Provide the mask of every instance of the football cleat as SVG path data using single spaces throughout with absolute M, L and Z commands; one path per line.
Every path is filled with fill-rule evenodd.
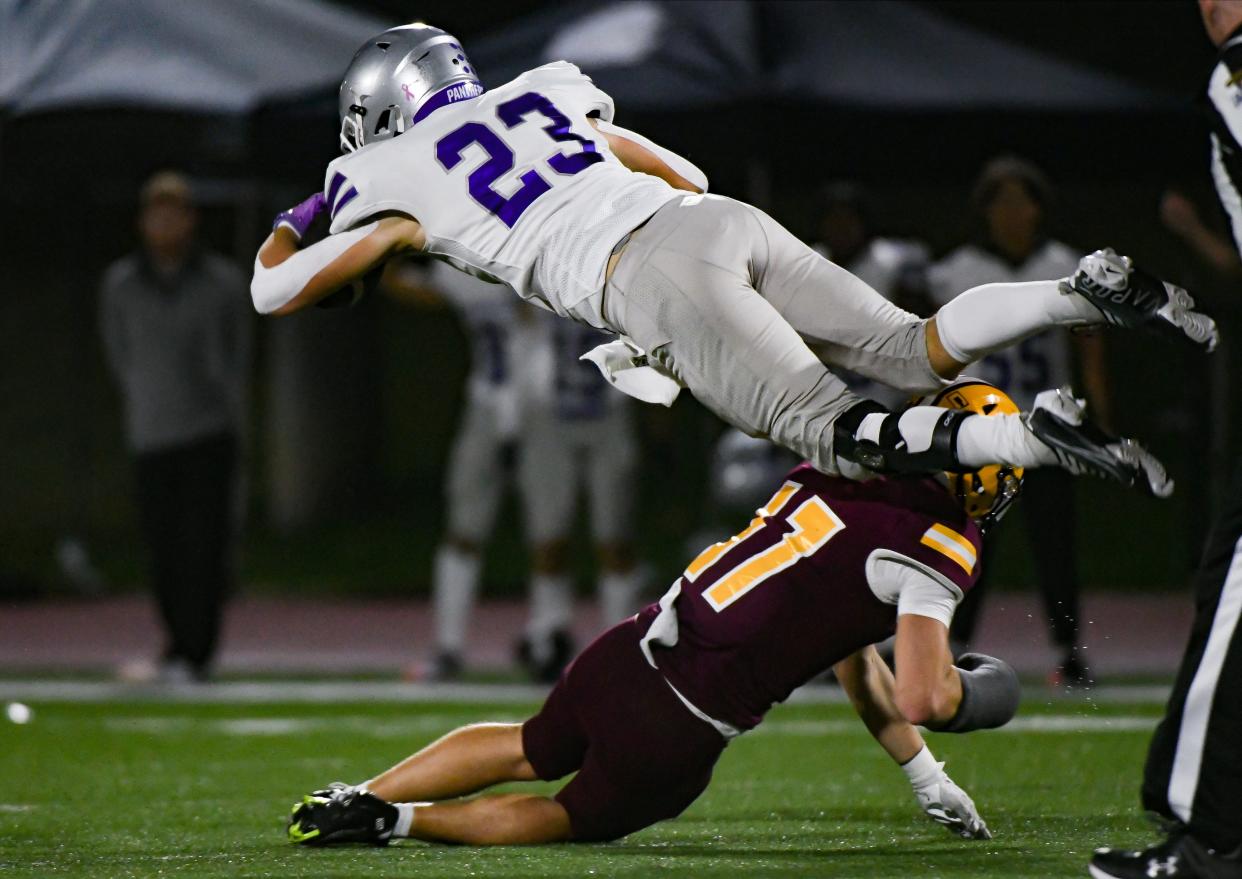
M 1093 685 L 1094 681 L 1088 668 L 1082 660 L 1076 648 L 1072 648 L 1065 653 L 1061 663 L 1048 675 L 1048 683 L 1055 689 L 1063 688 L 1068 690 L 1079 689 L 1088 689 Z
M 382 846 L 387 845 L 398 818 L 396 807 L 378 798 L 364 789 L 335 782 L 328 787 L 304 796 L 301 802 L 293 806 L 287 828 L 289 839 L 295 843 L 314 846 L 360 843 Z
M 1116 254 L 1110 247 L 1082 257 L 1075 275 L 1060 284 L 1061 292 L 1068 295 L 1077 294 L 1085 298 L 1100 311 L 1107 323 L 1130 328 L 1146 326 L 1162 334 L 1186 339 L 1209 352 L 1214 351 L 1219 339 L 1216 322 L 1204 313 L 1195 310 L 1195 301 L 1185 289 L 1164 281 L 1135 267 L 1130 258 Z
M 1041 392 L 1036 397 L 1032 411 L 1023 416 L 1024 423 L 1035 436 L 1052 450 L 1060 466 L 1076 475 L 1091 475 L 1115 480 L 1125 485 L 1142 489 L 1154 497 L 1167 498 L 1172 494 L 1174 485 L 1160 461 L 1132 439 L 1112 437 L 1085 418 L 1085 402 L 1074 397 L 1068 387 Z
M 545 639 L 537 641 L 525 635 L 517 644 L 515 652 L 519 663 L 537 683 L 550 683 L 555 682 L 574 655 L 573 639 L 565 629 L 556 629 Z
M 1089 864 L 1089 874 L 1096 879 L 1217 879 L 1242 879 L 1242 862 L 1236 853 L 1226 856 L 1208 848 L 1181 829 L 1173 833 L 1163 842 L 1141 851 L 1097 848 Z

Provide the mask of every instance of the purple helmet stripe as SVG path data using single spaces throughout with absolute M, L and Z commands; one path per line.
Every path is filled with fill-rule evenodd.
M 326 202 L 330 205 L 334 204 L 338 193 L 345 180 L 344 174 L 336 171 L 330 183 L 326 198 Z
M 483 86 L 477 81 L 465 81 L 453 84 L 439 91 L 423 102 L 411 120 L 411 125 L 415 124 L 436 110 L 451 103 L 474 98 L 482 94 L 484 90 Z
M 355 187 L 351 186 L 344 193 L 332 209 L 330 218 L 335 219 L 336 215 L 341 209 L 358 195 L 358 191 Z

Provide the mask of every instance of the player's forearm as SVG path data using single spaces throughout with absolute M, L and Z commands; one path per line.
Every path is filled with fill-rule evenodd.
M 891 672 L 873 647 L 868 647 L 834 667 L 838 679 L 863 723 L 875 739 L 898 764 L 904 764 L 922 749 L 924 742 L 917 729 L 908 722 L 895 703 L 895 682 Z
M 708 192 L 708 178 L 704 172 L 687 159 L 655 143 L 646 137 L 602 120 L 592 119 L 592 125 L 608 139 L 609 147 L 621 162 L 631 170 L 656 176 L 675 188 L 694 193 Z
M 304 249 L 298 249 L 293 235 L 284 229 L 277 229 L 265 242 L 255 261 L 251 293 L 256 310 L 264 314 L 285 315 L 311 305 L 361 277 L 407 246 L 398 221 L 385 219 L 356 229 L 332 235 Z

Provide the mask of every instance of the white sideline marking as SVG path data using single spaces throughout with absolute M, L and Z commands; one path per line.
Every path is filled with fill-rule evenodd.
M 548 692 L 548 687 L 526 684 L 435 684 L 367 681 L 287 682 L 272 681 L 254 682 L 228 681 L 208 684 L 147 686 L 130 685 L 107 681 L 37 680 L 0 679 L 0 701 L 92 703 L 90 702 L 141 701 L 199 704 L 226 704 L 395 702 L 400 703 L 451 702 L 470 704 L 532 703 L 541 701 Z M 1170 686 L 1100 686 L 1081 695 L 1059 695 L 1039 687 L 1027 687 L 1027 701 L 1070 705 L 1094 702 L 1102 704 L 1161 704 L 1168 700 Z M 839 687 L 812 685 L 796 690 L 786 704 L 845 704 L 847 700 Z
M 351 735 L 374 738 L 407 738 L 414 735 L 443 733 L 461 724 L 464 718 L 458 713 L 422 713 L 407 719 L 377 719 L 365 717 L 303 718 L 239 718 L 208 720 L 188 717 L 157 717 L 125 716 L 104 718 L 103 727 L 112 732 L 158 735 L 213 733 L 227 736 L 248 737 L 281 736 L 307 732 L 346 732 Z M 526 718 L 505 716 L 487 718 L 492 722 L 518 722 Z
M 993 731 L 999 733 L 1067 733 L 1151 731 L 1155 726 L 1159 718 L 1124 715 L 1120 716 L 1038 715 L 1017 718 L 1005 726 Z M 839 734 L 865 730 L 857 719 L 829 720 L 778 720 L 762 724 L 750 734 L 765 734 L 785 736 L 810 736 Z
M 14 804 L 0 803 L 0 813 L 24 813 L 33 811 L 36 807 L 30 804 Z
M 308 718 L 242 718 L 207 720 L 185 717 L 112 717 L 103 719 L 104 728 L 115 732 L 154 735 L 200 734 L 207 733 L 236 737 L 285 736 L 310 732 L 346 732 L 355 737 L 397 739 L 445 732 L 462 722 L 461 714 L 433 713 L 401 720 L 377 720 L 365 717 Z M 1040 715 L 1018 718 L 995 732 L 1004 733 L 1026 733 L 1147 732 L 1155 726 L 1158 718 L 1127 715 L 1107 717 L 1072 715 Z M 807 719 L 777 720 L 762 724 L 748 735 L 799 737 L 863 734 L 866 730 L 857 719 L 816 720 Z M 495 718 L 499 722 L 515 722 L 521 718 Z

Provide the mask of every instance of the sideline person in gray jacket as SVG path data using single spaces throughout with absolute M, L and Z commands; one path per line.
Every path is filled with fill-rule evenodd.
M 197 215 L 189 182 L 179 174 L 164 171 L 151 178 L 142 188 L 139 218 L 140 250 L 113 263 L 104 274 L 100 295 L 100 318 L 106 359 L 124 402 L 126 442 L 134 461 L 137 503 L 143 536 L 150 554 L 151 576 L 167 639 L 160 664 L 135 663 L 122 670 L 123 677 L 182 681 L 207 677 L 217 644 L 222 607 L 233 581 L 239 459 L 250 358 L 251 314 L 246 279 L 232 263 L 196 244 Z

